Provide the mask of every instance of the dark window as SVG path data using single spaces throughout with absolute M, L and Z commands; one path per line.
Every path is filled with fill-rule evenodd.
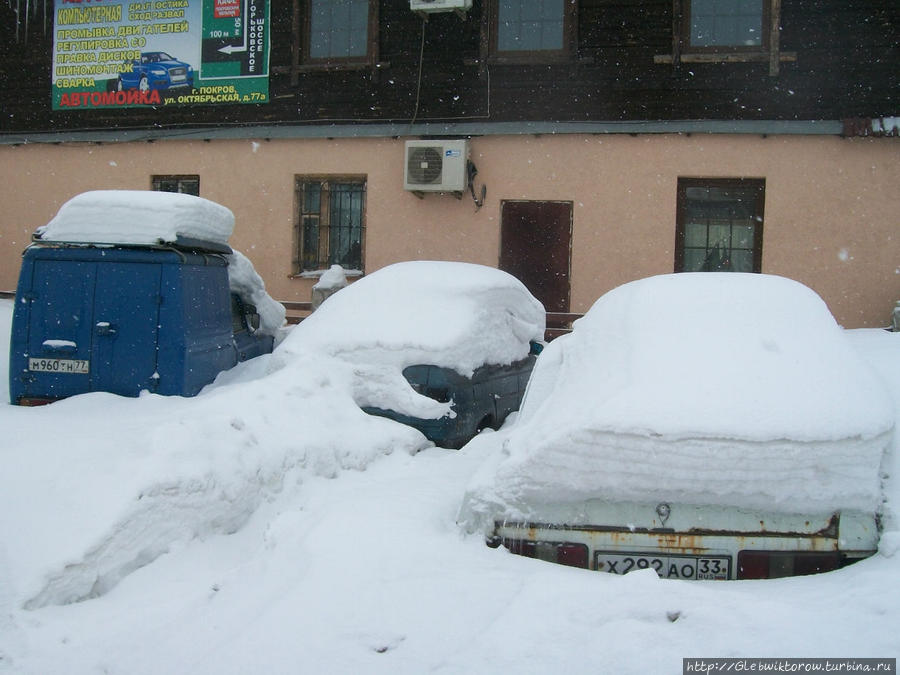
M 157 175 L 152 177 L 151 189 L 155 191 L 182 193 L 199 196 L 199 188 L 200 180 L 198 175 Z
M 307 0 L 303 25 L 302 46 L 303 62 L 310 64 L 351 63 L 372 62 L 376 61 L 375 48 L 377 25 L 377 5 L 370 0 Z
M 777 0 L 672 0 L 673 6 L 674 24 L 672 52 L 668 54 L 657 54 L 654 58 L 655 63 L 669 63 L 677 67 L 683 63 L 768 63 L 770 77 L 779 75 L 782 62 L 797 62 L 797 52 L 783 51 L 780 45 L 781 19 L 781 2 Z
M 570 0 L 498 0 L 492 5 L 491 22 L 491 52 L 496 58 L 511 57 L 520 59 L 545 60 L 549 57 L 565 57 L 570 51 L 575 22 L 574 15 L 576 4 Z
M 769 22 L 770 0 L 685 0 L 684 23 L 682 36 L 686 49 L 695 51 L 744 50 L 762 50 L 768 48 L 767 28 Z
M 725 271 L 730 272 L 761 272 L 765 179 L 707 179 L 679 178 L 678 191 L 675 265 L 675 272 Z
M 297 254 L 295 272 L 321 270 L 337 264 L 349 270 L 363 270 L 362 252 L 364 240 L 366 179 L 361 177 L 326 177 L 298 177 L 296 183 L 296 200 L 298 205 L 297 228 Z
M 563 0 L 498 0 L 498 51 L 518 51 L 559 50 L 563 48 L 564 21 Z

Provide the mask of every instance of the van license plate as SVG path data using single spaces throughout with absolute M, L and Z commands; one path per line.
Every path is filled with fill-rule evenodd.
M 726 580 L 730 578 L 730 556 L 659 555 L 596 552 L 596 569 L 615 574 L 625 574 L 631 571 L 643 569 L 654 569 L 660 577 L 667 578 L 695 580 Z
M 29 358 L 29 370 L 39 372 L 82 374 L 89 374 L 89 360 L 67 359 L 57 359 Z

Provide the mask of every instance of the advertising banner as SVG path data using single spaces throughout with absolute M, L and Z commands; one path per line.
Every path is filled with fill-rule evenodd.
M 269 102 L 269 0 L 54 0 L 54 39 L 53 43 L 52 106 L 54 110 L 80 110 L 96 108 L 187 106 L 201 104 L 236 104 Z

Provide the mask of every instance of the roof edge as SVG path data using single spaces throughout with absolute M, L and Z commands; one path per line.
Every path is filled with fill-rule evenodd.
M 88 130 L 0 133 L 0 145 L 19 145 L 41 143 L 117 143 L 172 140 L 296 139 L 321 138 L 420 137 L 513 135 L 596 134 L 739 134 L 762 135 L 845 135 L 845 124 L 837 120 L 661 120 L 656 121 L 540 122 L 460 122 L 382 123 L 348 122 L 307 125 L 242 125 L 226 126 Z

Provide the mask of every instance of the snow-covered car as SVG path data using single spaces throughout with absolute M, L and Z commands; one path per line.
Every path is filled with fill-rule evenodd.
M 322 353 L 353 365 L 354 399 L 363 410 L 413 426 L 440 447 L 459 448 L 481 430 L 500 427 L 510 413 L 518 409 L 545 330 L 545 309 L 516 278 L 497 269 L 469 263 L 417 261 L 393 264 L 364 277 L 328 297 L 317 310 L 294 329 L 275 354 L 278 360 L 301 354 Z
M 140 58 L 127 63 L 118 76 L 116 88 L 120 91 L 136 89 L 143 91 L 149 91 L 158 90 L 164 92 L 174 89 L 192 89 L 194 82 L 194 74 L 192 66 L 171 56 L 166 51 L 142 52 Z
M 655 277 L 623 285 L 600 298 L 569 335 L 555 340 L 544 351 L 534 371 L 516 425 L 509 431 L 479 440 L 495 450 L 468 489 L 458 519 L 469 531 L 484 531 L 491 543 L 528 556 L 614 574 L 650 567 L 664 577 L 687 579 L 739 579 L 780 577 L 832 570 L 875 553 L 879 542 L 880 464 L 893 434 L 893 407 L 883 385 L 862 361 L 819 297 L 804 285 L 779 277 L 754 274 L 698 273 Z

